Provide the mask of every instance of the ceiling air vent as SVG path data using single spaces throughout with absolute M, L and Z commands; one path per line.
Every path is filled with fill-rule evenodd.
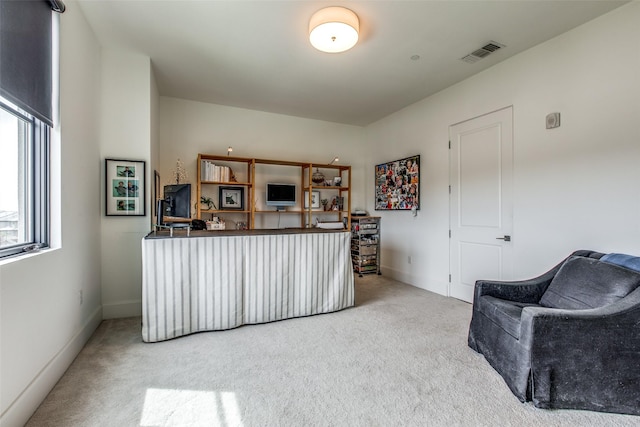
M 459 59 L 465 62 L 470 63 L 474 63 L 484 58 L 494 52 L 506 46 L 495 41 L 491 41 L 491 42 L 467 55 Z

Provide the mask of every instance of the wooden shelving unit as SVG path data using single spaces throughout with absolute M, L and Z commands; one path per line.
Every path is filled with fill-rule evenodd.
M 336 197 L 343 198 L 343 204 L 336 210 L 315 210 L 309 209 L 304 212 L 303 225 L 311 224 L 313 215 L 321 215 L 330 221 L 342 221 L 342 218 L 347 218 L 346 228 L 350 230 L 351 220 L 351 199 L 350 195 L 351 183 L 351 167 L 340 165 L 325 165 L 308 163 L 302 166 L 302 191 L 303 197 L 306 191 L 308 195 L 307 204 L 311 206 L 312 191 L 319 190 L 334 192 Z M 314 167 L 317 171 L 322 169 L 336 171 L 341 179 L 342 183 L 347 185 L 333 186 L 321 185 L 313 182 Z
M 322 164 L 264 159 L 235 157 L 204 154 L 198 154 L 197 171 L 196 199 L 197 203 L 196 214 L 197 219 L 206 219 L 203 215 L 219 216 L 224 215 L 244 215 L 249 230 L 255 228 L 257 215 L 283 214 L 288 215 L 300 215 L 300 227 L 311 227 L 313 218 L 323 217 L 323 221 L 339 221 L 344 223 L 347 230 L 351 228 L 351 166 L 332 164 Z M 280 211 L 261 209 L 256 208 L 256 165 L 266 165 L 296 168 L 300 183 L 299 190 L 298 205 L 290 210 Z M 231 210 L 219 209 L 206 209 L 202 207 L 200 200 L 203 194 L 203 188 L 238 187 L 245 189 L 242 210 Z M 236 180 L 223 181 L 203 179 L 203 162 L 210 162 L 216 166 L 229 167 L 237 174 Z M 342 201 L 342 207 L 337 210 L 326 211 L 312 207 L 312 192 L 320 190 L 332 197 Z M 319 170 L 325 173 L 333 173 L 341 178 L 341 184 L 337 186 L 318 185 L 312 181 L 314 170 Z M 309 207 L 305 209 L 305 193 L 307 198 L 306 203 Z M 218 205 L 218 198 L 213 201 Z
M 220 156 L 203 154 L 199 154 L 197 164 L 197 175 L 198 179 L 196 187 L 196 217 L 203 220 L 203 214 L 210 214 L 213 216 L 230 213 L 248 215 L 247 222 L 249 228 L 253 228 L 253 206 L 249 203 L 244 202 L 253 200 L 253 194 L 254 190 L 253 185 L 255 170 L 255 159 L 226 156 Z M 237 187 L 245 189 L 247 194 L 243 197 L 243 209 L 239 210 L 209 209 L 203 209 L 200 201 L 203 194 L 202 190 L 203 186 L 226 187 Z M 203 166 L 205 161 L 223 167 L 227 167 L 235 173 L 243 174 L 241 180 L 234 180 L 230 179 L 225 181 L 203 179 Z M 219 207 L 219 200 L 214 198 L 214 203 Z

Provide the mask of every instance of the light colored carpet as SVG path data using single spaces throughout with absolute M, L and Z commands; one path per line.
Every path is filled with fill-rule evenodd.
M 230 331 L 202 333 L 150 345 L 141 341 L 139 317 L 105 321 L 31 419 L 27 426 L 396 426 L 639 426 L 640 417 L 581 411 L 540 410 L 529 404 L 522 404 L 512 395 L 501 378 L 482 357 L 468 348 L 466 341 L 472 306 L 457 300 L 447 298 L 377 276 L 356 278 L 356 306 L 340 312 L 261 325 L 246 326 Z

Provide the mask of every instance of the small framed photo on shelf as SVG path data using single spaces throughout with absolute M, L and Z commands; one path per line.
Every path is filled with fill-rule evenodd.
M 320 208 L 320 191 L 312 191 L 311 198 L 311 208 L 314 209 Z M 305 190 L 304 199 L 304 209 L 309 209 L 309 192 Z
M 243 210 L 244 206 L 244 188 L 240 187 L 219 187 L 219 205 L 220 209 L 225 210 Z
M 145 161 L 126 160 L 114 159 L 105 159 L 105 214 L 108 216 L 146 216 L 145 190 Z

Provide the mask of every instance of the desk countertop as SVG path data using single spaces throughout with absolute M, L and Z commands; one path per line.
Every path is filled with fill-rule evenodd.
M 266 229 L 238 230 L 233 229 L 227 230 L 192 230 L 189 237 L 185 231 L 178 228 L 173 230 L 173 238 L 168 230 L 154 231 L 150 232 L 144 239 L 182 238 L 207 237 L 249 236 L 256 235 L 302 234 L 346 232 L 349 230 L 341 229 L 301 228 Z

